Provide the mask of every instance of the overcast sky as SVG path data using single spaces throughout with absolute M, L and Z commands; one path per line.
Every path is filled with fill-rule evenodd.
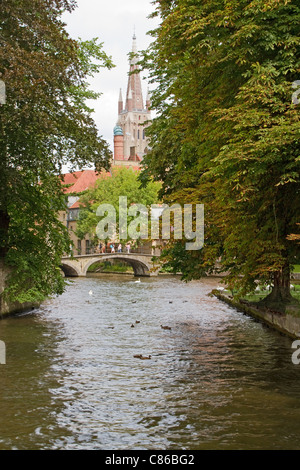
M 64 15 L 63 19 L 67 25 L 66 29 L 75 40 L 79 37 L 84 40 L 98 37 L 100 42 L 104 43 L 104 51 L 111 56 L 116 67 L 109 71 L 103 69 L 90 81 L 92 90 L 102 93 L 101 97 L 91 105 L 95 111 L 94 118 L 100 133 L 113 149 L 113 129 L 118 119 L 118 101 L 120 88 L 122 88 L 124 98 L 126 91 L 129 67 L 128 54 L 131 50 L 134 28 L 137 36 L 137 45 L 139 50 L 145 49 L 151 41 L 151 37 L 147 35 L 148 31 L 156 27 L 158 20 L 146 18 L 155 10 L 150 0 L 77 0 L 78 7 L 73 13 Z M 146 99 L 147 81 L 142 81 L 144 100 Z

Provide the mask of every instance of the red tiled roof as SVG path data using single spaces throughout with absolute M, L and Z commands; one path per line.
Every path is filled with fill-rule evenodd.
M 69 173 L 62 175 L 62 180 L 63 184 L 69 186 L 65 188 L 65 193 L 69 194 L 72 193 L 80 193 L 88 189 L 93 186 L 98 179 L 112 176 L 109 172 L 99 174 L 93 170 L 85 170 L 76 172 L 72 173 Z
M 81 207 L 82 205 L 83 204 L 79 202 L 81 201 L 79 201 L 75 202 L 71 207 L 68 208 L 71 209 L 76 209 Z
M 101 178 L 107 178 L 111 177 L 111 172 L 103 172 L 99 174 L 93 170 L 83 170 L 75 172 L 64 174 L 61 177 L 63 185 L 65 185 L 64 191 L 66 194 L 70 194 L 74 193 L 77 194 L 81 193 L 94 186 L 97 180 Z M 141 168 L 138 166 L 124 166 L 127 168 L 132 168 L 134 171 L 139 172 Z M 71 207 L 74 208 L 80 207 L 75 205 Z
M 62 175 L 63 183 L 67 185 L 74 184 L 81 175 L 82 175 L 83 171 L 76 171 L 78 172 L 69 173 Z

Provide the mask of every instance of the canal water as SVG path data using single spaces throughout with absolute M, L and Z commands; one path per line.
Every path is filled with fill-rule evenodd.
M 292 363 L 292 340 L 268 328 L 208 295 L 217 281 L 212 279 L 185 284 L 175 277 L 144 278 L 138 283 L 133 277 L 103 275 L 102 277 L 78 279 L 72 281 L 63 295 L 48 301 L 32 313 L 0 321 L 0 339 L 6 343 L 7 352 L 6 365 L 0 365 L 0 449 L 158 450 L 237 449 L 300 449 L 300 367 Z M 145 360 L 133 357 L 139 354 L 152 357 Z M 160 325 L 172 327 L 163 330 Z

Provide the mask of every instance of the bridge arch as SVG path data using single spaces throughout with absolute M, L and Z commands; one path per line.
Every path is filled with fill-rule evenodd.
M 66 277 L 77 277 L 81 276 L 80 270 L 78 268 L 72 261 L 64 260 L 62 260 L 60 267 L 61 271 L 62 270 Z
M 83 271 L 83 275 L 86 276 L 89 267 L 96 263 L 103 261 L 119 260 L 128 264 L 133 268 L 135 276 L 149 276 L 151 267 L 148 263 L 143 260 L 139 259 L 138 260 L 139 256 L 134 256 L 118 254 L 113 255 L 110 254 L 106 255 L 101 255 L 101 258 L 97 257 L 98 258 L 93 258 L 89 260 L 85 263 Z

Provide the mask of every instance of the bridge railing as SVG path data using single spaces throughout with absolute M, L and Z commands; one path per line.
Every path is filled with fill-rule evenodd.
M 112 258 L 117 255 L 127 256 L 129 257 L 133 255 L 144 256 L 150 257 L 157 256 L 159 256 L 150 253 L 146 253 L 140 252 L 141 253 L 130 251 L 132 252 L 126 253 L 128 252 L 103 253 L 96 252 L 91 254 L 73 254 L 71 257 L 74 258 L 99 257 L 99 258 L 103 257 L 111 256 Z M 70 259 L 70 255 L 65 254 L 62 258 L 68 258 Z
M 72 256 L 86 256 L 99 255 L 104 254 L 102 255 L 115 254 L 128 254 L 127 248 L 123 247 L 121 252 L 116 247 L 113 253 L 110 247 L 106 247 L 104 252 L 99 248 L 91 247 L 88 249 L 83 250 L 83 249 L 79 250 L 75 248 L 72 251 Z M 139 254 L 146 255 L 159 256 L 160 250 L 156 247 L 148 247 L 142 246 L 135 248 L 130 248 L 129 254 Z M 70 257 L 65 252 L 64 257 Z

